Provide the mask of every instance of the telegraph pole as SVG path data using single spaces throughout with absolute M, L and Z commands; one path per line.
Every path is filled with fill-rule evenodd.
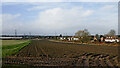
M 56 33 L 55 31 L 55 35 L 56 37 Z
M 15 28 L 15 38 L 17 35 L 17 30 Z
M 55 33 L 55 39 L 57 39 L 56 32 Z
M 67 37 L 67 32 L 66 35 Z
M 31 38 L 31 32 L 29 32 L 29 36 L 30 34 L 29 38 Z
M 24 40 L 25 38 L 25 32 L 24 34 Z

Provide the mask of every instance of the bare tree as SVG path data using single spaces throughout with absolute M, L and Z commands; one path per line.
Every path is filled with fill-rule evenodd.
M 107 33 L 109 34 L 106 34 L 111 36 L 116 34 L 116 31 L 113 29 L 112 29 Z
M 85 30 L 80 30 L 74 34 L 76 35 L 74 36 L 80 37 L 80 42 L 82 42 L 82 43 L 90 41 L 90 37 L 89 36 L 90 34 L 87 29 L 83 29 Z
M 74 36 L 83 37 L 91 35 L 90 34 L 87 29 L 83 29 L 85 30 L 80 30 L 74 34 L 76 35 Z

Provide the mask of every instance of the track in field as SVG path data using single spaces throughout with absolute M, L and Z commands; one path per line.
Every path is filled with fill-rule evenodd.
M 99 67 L 103 66 L 104 68 L 104 66 L 109 67 L 114 67 L 114 68 L 118 66 L 119 62 L 118 64 L 117 48 L 116 47 L 98 46 L 100 47 L 96 46 L 86 46 L 74 44 L 68 44 L 52 42 L 47 40 L 33 40 L 32 43 L 25 47 L 17 53 L 14 55 L 10 57 L 4 58 L 3 59 L 3 63 L 8 64 L 24 64 L 32 66 L 81 66 L 86 67 L 95 66 Z M 92 52 L 97 52 L 95 53 L 90 53 Z M 114 55 L 116 56 L 113 56 Z

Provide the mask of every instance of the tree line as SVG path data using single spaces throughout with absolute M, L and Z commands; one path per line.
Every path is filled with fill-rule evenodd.
M 83 43 L 89 42 L 92 38 L 91 36 L 90 38 L 91 35 L 89 31 L 87 30 L 89 29 L 83 29 L 85 30 L 80 30 L 75 33 L 75 36 L 80 38 L 80 42 Z M 111 36 L 116 35 L 116 31 L 113 29 L 112 29 L 106 34 L 104 35 L 107 36 Z M 99 35 L 97 34 L 94 36 L 99 37 Z M 102 36 L 102 35 L 101 34 L 101 36 Z

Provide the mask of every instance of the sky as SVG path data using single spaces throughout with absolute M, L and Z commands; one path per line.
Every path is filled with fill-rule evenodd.
M 30 2 L 32 3 L 24 2 L 5 2 L 7 3 L 2 3 L 2 12 L 0 15 L 1 17 L 2 15 L 2 34 L 14 34 L 16 28 L 18 34 L 30 34 L 28 33 L 39 35 L 53 35 L 57 34 L 57 35 L 61 34 L 66 35 L 74 35 L 78 30 L 89 29 L 87 30 L 91 33 L 89 34 L 105 34 L 109 32 L 112 29 L 116 30 L 116 34 L 118 31 L 118 3 L 116 2 Z
M 0 0 L 3 2 L 119 2 L 119 0 Z

